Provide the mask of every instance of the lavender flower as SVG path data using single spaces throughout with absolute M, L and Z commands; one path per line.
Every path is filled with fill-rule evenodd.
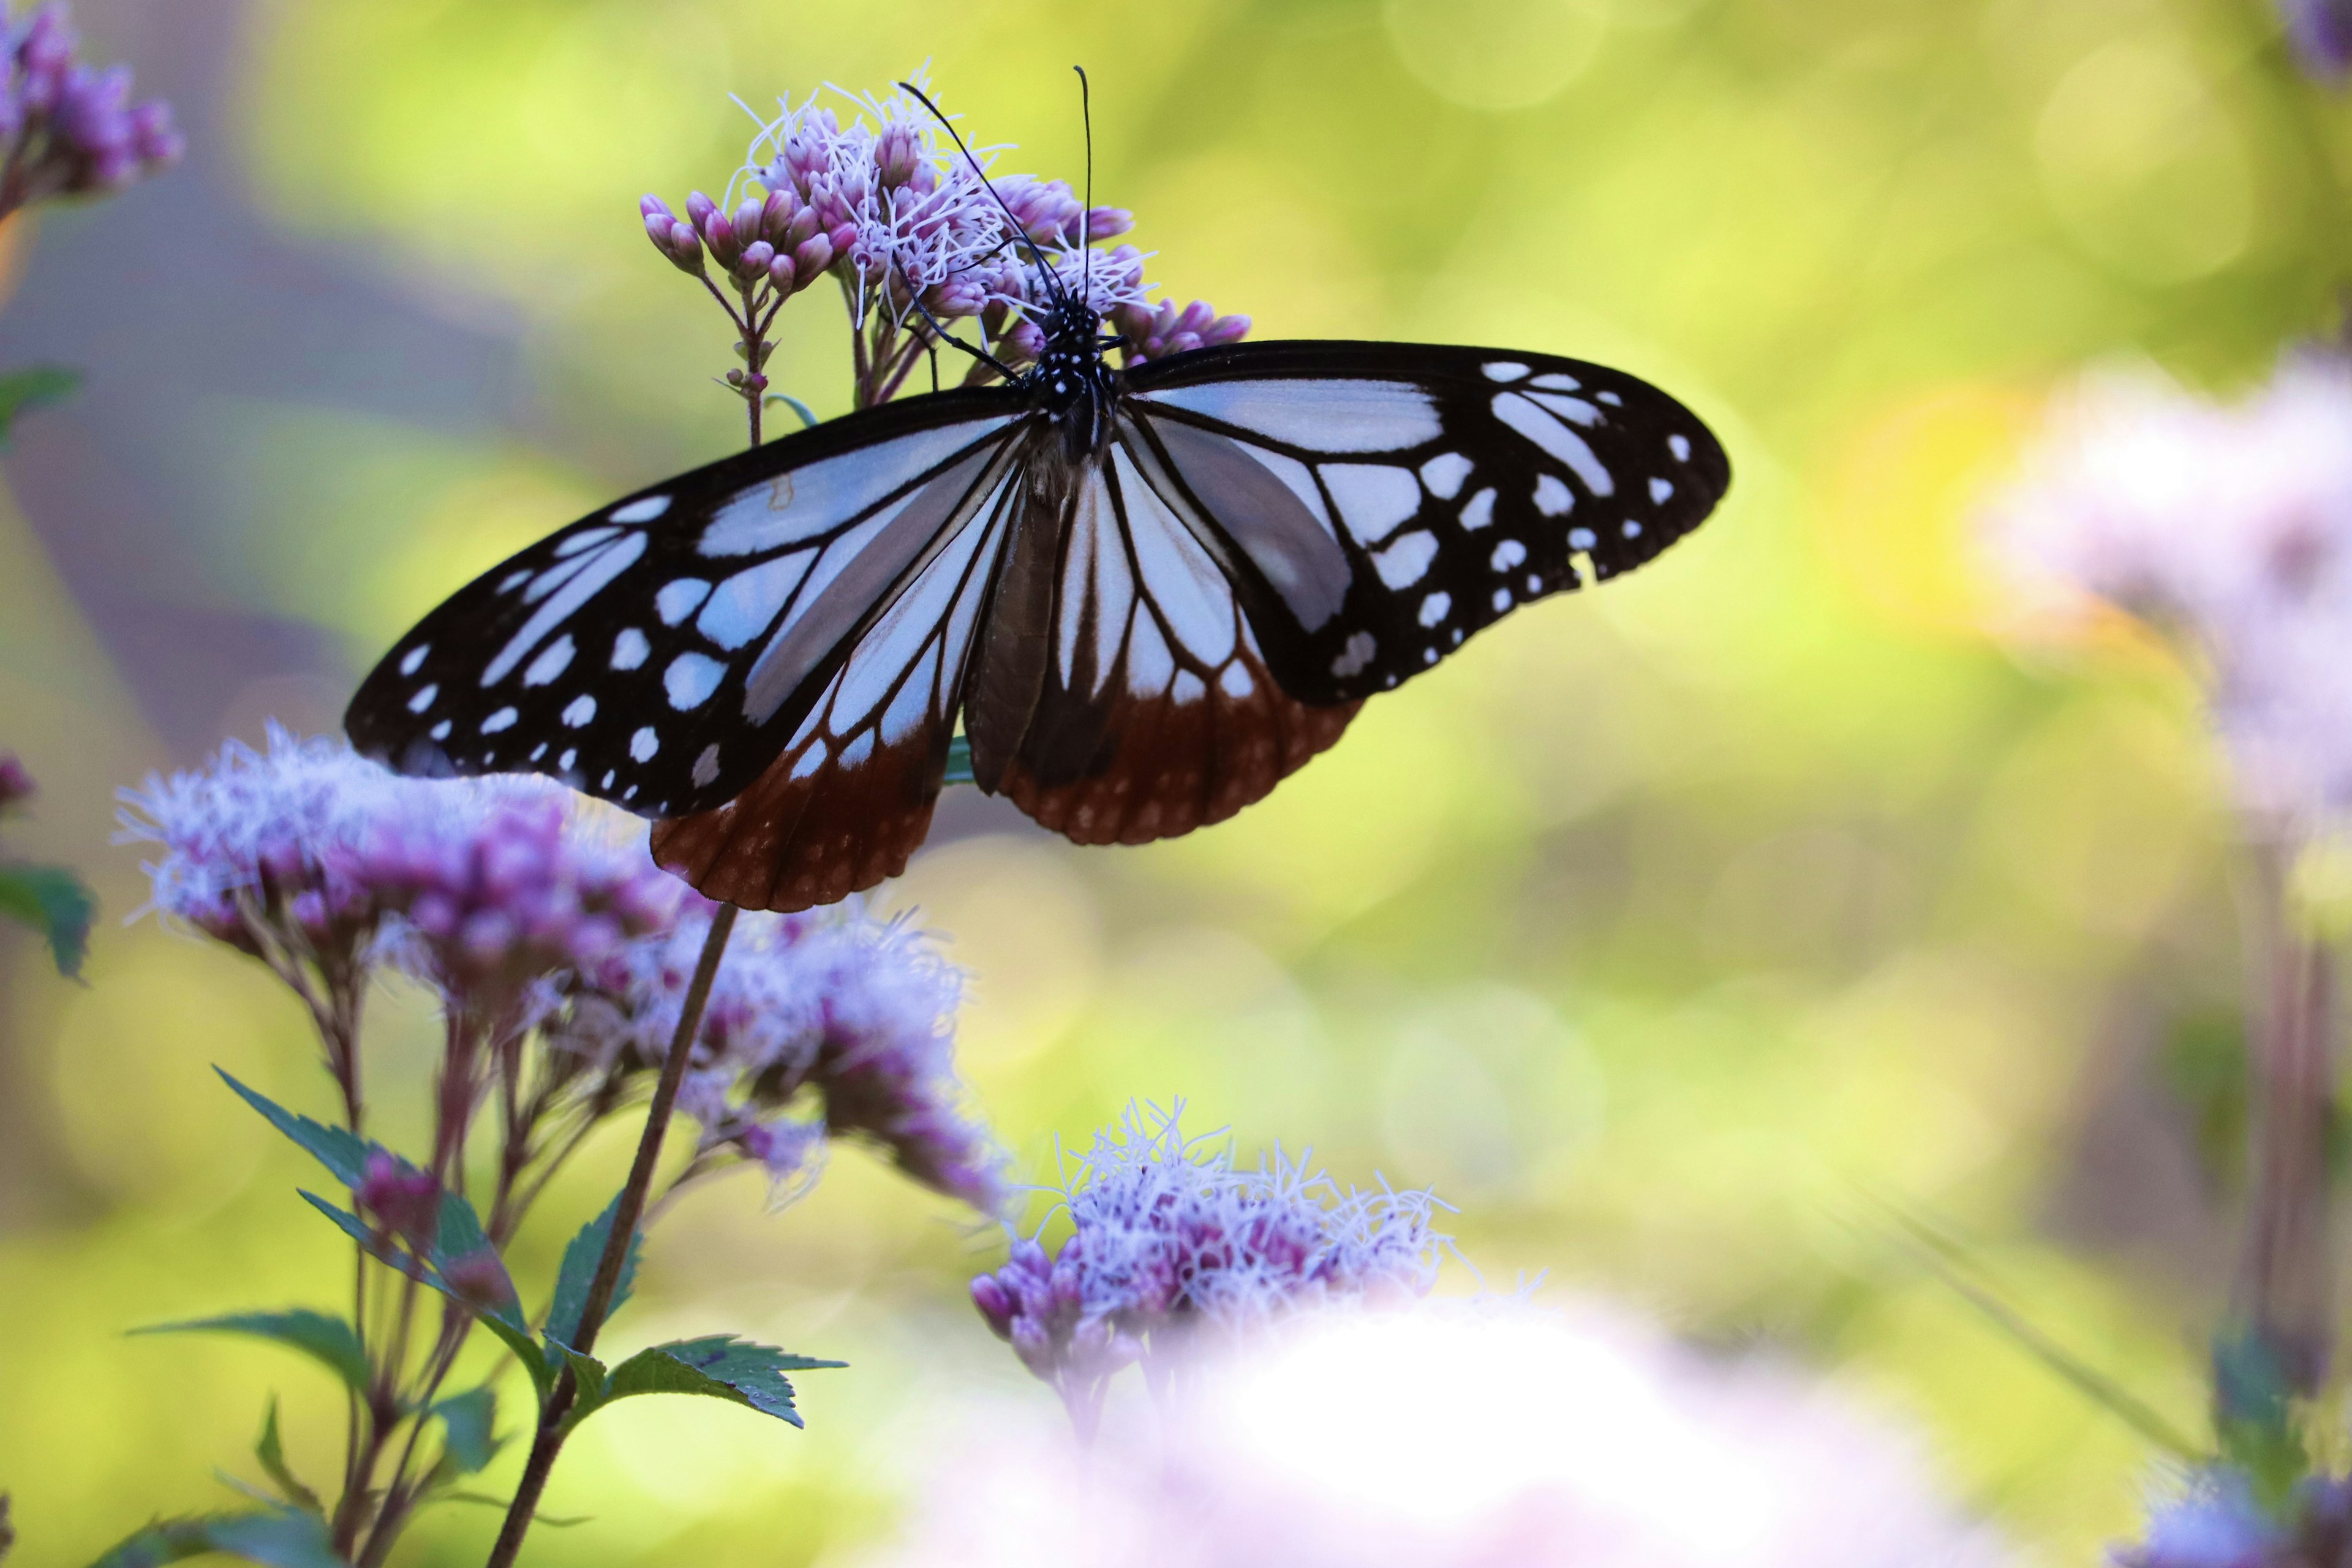
M 131 72 L 123 66 L 97 70 L 75 58 L 79 42 L 63 4 L 47 4 L 0 30 L 0 141 L 6 147 L 0 171 L 0 216 L 36 201 L 59 195 L 119 190 L 181 158 L 185 149 L 167 103 L 159 100 L 131 102 Z
M 874 1143 L 914 1180 L 992 1215 L 1003 1206 L 1002 1156 L 982 1126 L 961 1110 L 966 1093 L 953 1068 L 952 1024 L 961 977 L 911 925 L 874 921 L 854 903 L 815 914 L 742 914 L 715 977 L 678 1103 L 704 1130 L 691 1179 L 729 1152 L 765 1166 L 780 1201 L 813 1183 L 829 1138 L 854 1137 Z M 656 1068 L 667 1057 L 713 907 L 695 899 L 667 930 L 621 946 L 604 961 L 583 966 L 554 1037 L 558 1048 L 592 1061 L 608 1074 Z
M 1250 329 L 1250 318 L 1244 316 L 1219 316 L 1206 301 L 1197 300 L 1179 310 L 1171 304 L 1123 303 L 1110 313 L 1113 323 L 1126 342 L 1126 356 L 1130 363 L 1157 359 L 1194 349 L 1240 341 Z
M 1517 1307 L 1424 1304 L 1398 1313 L 1303 1313 L 1281 1331 L 1205 1356 L 1185 1400 L 1162 1406 L 1152 1422 L 1110 1422 L 1081 1453 L 1068 1432 L 1003 1396 L 970 1400 L 937 1462 L 914 1480 L 909 1522 L 866 1568 L 997 1568 L 1077 1561 L 1098 1568 L 1216 1568 L 1248 1563 L 1298 1568 L 1486 1568 L 1498 1564 L 1571 1564 L 1585 1568 L 1987 1568 L 2013 1561 L 2001 1542 L 1938 1497 L 1914 1436 L 1806 1378 L 1769 1363 L 1694 1356 L 1648 1325 L 1590 1305 L 1550 1313 Z
M 2116 1551 L 2112 1559 L 2118 1568 L 2304 1568 L 2306 1564 L 2339 1563 L 2352 1554 L 2352 1479 L 2318 1475 L 2304 1479 L 2276 1508 L 2264 1507 L 2249 1475 L 2232 1467 L 2217 1463 L 2187 1476 L 2177 1491 L 2151 1508 L 2145 1541 Z
M 2331 81 L 2340 81 L 2352 68 L 2352 0 L 2279 0 L 2279 6 L 2291 44 L 2311 75 Z
M 2210 404 L 2149 375 L 2094 382 L 2074 396 L 1994 515 L 1997 541 L 2021 581 L 2074 614 L 2088 599 L 2100 599 L 2152 620 L 2178 637 L 2207 667 L 2214 719 L 2230 754 L 2241 805 L 2292 836 L 2352 805 L 2352 363 L 2319 354 L 2286 363 L 2268 387 L 2234 407 Z
M 1233 1339 L 1300 1310 L 1340 1303 L 1400 1304 L 1423 1297 L 1435 1281 L 1438 1253 L 1451 1243 L 1429 1225 L 1437 1202 L 1428 1192 L 1341 1192 L 1328 1177 L 1276 1152 L 1254 1172 L 1234 1168 L 1230 1148 L 1209 1149 L 1181 1132 L 1181 1105 L 1167 1112 L 1129 1107 L 1118 1127 L 1103 1131 L 1063 1194 L 1073 1233 L 1054 1257 L 1034 1238 L 1017 1241 L 1004 1268 L 972 1282 L 974 1306 L 1034 1375 L 1056 1387 L 1082 1431 L 1098 1419 L 1105 1382 L 1128 1364 L 1142 1361 L 1155 1379 L 1170 1372 L 1203 1330 L 1215 1339 Z

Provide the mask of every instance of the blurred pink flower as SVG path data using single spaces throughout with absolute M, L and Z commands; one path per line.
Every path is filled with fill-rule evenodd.
M 79 39 L 63 4 L 39 5 L 13 21 L 0 16 L 0 216 L 51 196 L 118 190 L 179 160 L 185 149 L 168 104 L 159 100 L 132 104 L 129 68 L 95 68 L 76 59 Z
M 1154 1421 L 1114 1422 L 1087 1447 L 1034 1408 L 1003 1399 L 966 1410 L 914 1481 L 912 1512 L 898 1540 L 869 1559 L 868 1568 L 977 1568 L 1081 1562 L 1105 1568 L 1989 1568 L 2011 1560 L 1999 1540 L 1945 1504 L 1924 1474 L 1916 1439 L 1828 1389 L 1770 1363 L 1701 1359 L 1643 1323 L 1590 1307 L 1562 1313 L 1458 1304 L 1392 1313 L 1315 1313 L 1211 1363 Z
M 2331 354 L 2289 360 L 2265 388 L 2236 405 L 2213 404 L 2150 374 L 2093 380 L 2067 400 L 1991 518 L 1994 544 L 2016 577 L 2047 609 L 2077 610 L 2087 598 L 2102 599 L 2159 625 L 2200 660 L 2242 805 L 2290 826 L 2352 806 L 2352 364 Z

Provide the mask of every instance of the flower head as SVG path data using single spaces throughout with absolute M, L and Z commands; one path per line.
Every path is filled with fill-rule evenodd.
M 2095 381 L 2073 398 L 1993 516 L 1998 542 L 2021 580 L 2069 607 L 2095 597 L 2152 620 L 2178 637 L 2206 665 L 2215 721 L 2229 752 L 2241 803 L 2262 816 L 2296 823 L 2352 807 L 2352 363 L 2330 355 L 2290 360 L 2267 387 L 2238 405 L 2216 405 L 2150 376 Z
M 118 190 L 180 159 L 185 149 L 168 104 L 159 100 L 132 103 L 130 70 L 122 66 L 98 69 L 76 59 L 79 40 L 63 4 L 45 4 L 0 31 L 0 137 L 7 142 L 5 180 L 0 180 L 0 214 L 52 195 Z
M 2352 0 L 2281 0 L 2279 5 L 2289 38 L 2310 74 L 2329 80 L 2341 80 L 2352 68 Z
M 1083 1428 L 1098 1414 L 1104 1381 L 1130 1363 L 1187 1353 L 1200 1333 L 1228 1340 L 1305 1309 L 1345 1303 L 1395 1304 L 1417 1300 L 1434 1284 L 1439 1254 L 1450 1242 L 1429 1223 L 1438 1205 L 1430 1193 L 1346 1190 L 1278 1150 L 1255 1170 L 1235 1169 L 1230 1149 L 1183 1137 L 1180 1106 L 1170 1111 L 1129 1107 L 1118 1127 L 1103 1131 L 1063 1194 L 1072 1234 L 1053 1257 L 1034 1239 L 1018 1241 L 1005 1268 L 972 1282 L 973 1300 L 993 1331 L 1012 1343 L 1026 1367 L 1059 1390 Z
M 916 1181 L 990 1214 L 1003 1206 L 1002 1155 L 982 1124 L 963 1110 L 966 1093 L 954 1068 L 952 1026 L 961 978 L 923 934 L 907 923 L 877 921 L 853 902 L 821 913 L 740 915 L 709 996 L 678 1103 L 702 1127 L 704 1153 L 730 1150 L 766 1167 L 780 1198 L 803 1191 L 821 1167 L 827 1139 L 851 1136 L 875 1144 Z M 692 899 L 674 923 L 583 967 L 555 1035 L 559 1047 L 625 1072 L 657 1066 L 668 1053 L 713 906 Z

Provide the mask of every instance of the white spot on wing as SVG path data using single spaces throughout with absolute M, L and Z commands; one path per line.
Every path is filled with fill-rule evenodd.
M 1239 661 L 1227 666 L 1219 677 L 1218 686 L 1228 695 L 1235 699 L 1247 698 L 1255 689 L 1255 681 L 1247 668 Z
M 567 632 L 559 637 L 540 652 L 524 671 L 521 683 L 526 687 L 541 687 L 550 684 L 570 666 L 576 650 L 572 635 Z
M 1165 404 L 1229 424 L 1284 444 L 1326 452 L 1377 452 L 1412 447 L 1437 438 L 1443 432 L 1433 402 L 1421 387 L 1406 382 L 1329 379 L 1264 379 L 1214 383 L 1142 395 L 1139 402 Z
M 1548 517 L 1563 515 L 1572 510 L 1574 503 L 1573 492 L 1556 476 L 1547 472 L 1539 476 L 1534 492 L 1534 500 L 1538 511 Z
M 1487 527 L 1492 521 L 1496 492 L 1492 488 L 1485 488 L 1475 494 L 1464 506 L 1459 514 L 1460 524 L 1465 530 L 1473 531 Z
M 553 553 L 558 559 L 570 557 L 604 542 L 616 536 L 620 531 L 611 527 L 595 527 L 583 530 L 565 539 L 555 547 Z
M 670 705 L 677 710 L 691 710 L 708 700 L 723 677 L 726 666 L 701 654 L 686 653 L 672 660 L 664 672 L 664 685 Z
M 1530 383 L 1531 386 L 1555 391 L 1570 392 L 1580 390 L 1582 384 L 1576 377 L 1563 373 L 1553 372 L 1538 375 Z
M 1333 661 L 1332 671 L 1335 676 L 1344 679 L 1352 677 L 1362 671 L 1370 663 L 1376 650 L 1376 640 L 1370 632 L 1360 631 L 1350 636 L 1340 653 Z
M 1391 590 L 1402 590 L 1421 580 L 1437 552 L 1437 542 L 1434 534 L 1426 531 L 1416 531 L 1402 536 L 1372 557 L 1374 567 L 1383 584 Z
M 1668 440 L 1669 450 L 1677 461 L 1688 461 L 1692 450 L 1691 444 L 1686 436 L 1677 433 L 1669 436 Z
M 514 726 L 519 718 L 519 711 L 514 706 L 503 706 L 481 721 L 480 732 L 486 735 L 499 733 Z
M 617 509 L 609 514 L 609 521 L 619 523 L 637 523 L 649 521 L 663 515 L 671 505 L 671 498 L 667 495 L 656 495 L 643 498 Z
M 1501 382 L 1512 382 L 1525 377 L 1528 373 L 1529 367 L 1523 363 L 1513 362 L 1496 362 L 1485 364 L 1482 368 L 1485 375 L 1491 380 Z
M 498 584 L 496 591 L 501 595 L 510 593 L 527 582 L 532 574 L 529 569 L 522 569 L 509 574 Z
M 691 775 L 694 784 L 698 787 L 708 786 L 718 776 L 719 748 L 715 742 L 706 746 L 694 763 Z
M 1474 466 L 1469 458 L 1460 453 L 1442 453 L 1423 464 L 1420 470 L 1422 479 L 1433 496 L 1442 500 L 1451 500 L 1456 496 Z
M 571 773 L 575 767 L 578 754 L 576 749 L 567 749 L 558 759 L 559 771 L 566 774 Z
M 656 731 L 650 725 L 636 730 L 630 739 L 629 749 L 631 757 L 640 763 L 649 761 L 658 751 L 659 742 Z
M 1590 529 L 1580 527 L 1570 530 L 1568 537 L 1571 549 L 1578 551 L 1590 551 L 1597 544 L 1597 535 Z
M 593 695 L 583 693 L 573 700 L 562 712 L 561 719 L 567 727 L 577 728 L 583 727 L 593 720 L 598 706 Z
M 646 536 L 635 532 L 625 534 L 604 548 L 579 560 L 577 572 L 560 590 L 546 599 L 484 670 L 480 683 L 487 688 L 503 679 L 547 634 L 557 627 L 637 560 L 646 549 Z
M 1595 395 L 1596 401 L 1613 407 L 1622 407 L 1622 398 L 1613 391 L 1601 391 Z
M 1517 394 L 1506 392 L 1496 395 L 1491 403 L 1496 418 L 1531 441 L 1546 453 L 1566 465 L 1595 497 L 1607 497 L 1614 493 L 1614 479 L 1583 438 L 1542 409 Z
M 650 645 L 644 633 L 636 627 L 626 627 L 616 635 L 609 666 L 615 670 L 631 670 L 641 667 L 649 656 Z
M 792 769 L 789 776 L 793 779 L 802 779 L 811 776 L 824 765 L 829 754 L 829 748 L 822 738 L 814 740 Z
M 414 676 L 428 654 L 430 646 L 420 644 L 405 655 L 398 666 L 399 673 L 404 677 Z
M 1207 689 L 1202 681 L 1190 670 L 1179 670 L 1170 690 L 1171 700 L 1180 705 L 1187 705 L 1199 700 L 1205 696 Z
M 656 595 L 656 609 L 665 626 L 678 626 L 710 593 L 710 583 L 698 579 L 677 579 L 666 584 Z
M 1372 545 L 1416 513 L 1421 506 L 1421 488 L 1411 470 L 1385 465 L 1326 464 L 1320 468 L 1349 533 L 1360 544 Z
M 1518 539 L 1505 538 L 1496 543 L 1490 558 L 1491 568 L 1499 573 L 1508 570 L 1523 563 L 1527 558 L 1527 548 Z
M 871 755 L 875 748 L 875 734 L 870 729 L 859 732 L 841 752 L 839 761 L 841 766 L 846 768 L 859 766 Z
M 445 742 L 452 731 L 453 725 L 450 720 L 445 719 L 436 723 L 428 732 L 430 738 L 436 742 Z
M 1136 617 L 1127 651 L 1125 662 L 1129 689 L 1137 696 L 1158 697 L 1165 694 L 1175 669 L 1172 656 L 1154 617 L 1148 615 Z
M 1661 478 L 1654 478 L 1649 480 L 1649 492 L 1654 504 L 1662 504 L 1671 498 L 1675 491 L 1675 486 L 1669 481 Z
M 696 621 L 697 629 L 712 643 L 730 652 L 764 635 L 793 588 L 798 584 L 814 559 L 814 552 L 803 551 L 766 562 L 722 580 L 711 593 Z
M 1452 606 L 1451 595 L 1444 591 L 1438 591 L 1426 595 L 1421 605 L 1418 616 L 1419 624 L 1424 627 L 1433 627 L 1444 619 Z
M 1560 395 L 1529 392 L 1526 396 L 1578 426 L 1591 427 L 1601 423 L 1602 416 L 1595 405 L 1582 399 Z
M 1622 526 L 1622 536 L 1629 540 L 1640 537 L 1643 531 L 1642 525 L 1637 521 L 1628 520 Z
M 428 684 L 414 694 L 407 705 L 409 712 L 420 714 L 429 709 L 439 692 L 437 684 Z
M 941 426 L 828 458 L 751 486 L 720 508 L 701 535 L 697 548 L 705 557 L 743 554 L 804 542 L 840 528 L 1006 423 L 1001 416 Z
M 1507 588 L 1497 588 L 1492 597 L 1492 607 L 1498 613 L 1508 609 L 1513 602 L 1513 595 Z

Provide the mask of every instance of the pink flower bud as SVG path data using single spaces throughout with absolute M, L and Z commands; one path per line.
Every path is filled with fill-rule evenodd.
M 670 224 L 666 251 L 674 265 L 691 275 L 701 275 L 705 269 L 703 250 L 698 235 L 691 226 L 681 220 Z
M 761 234 L 773 245 L 783 245 L 790 226 L 803 210 L 802 204 L 788 187 L 771 192 L 763 205 L 760 223 Z
M 746 247 L 731 269 L 744 282 L 755 282 L 767 272 L 775 256 L 773 247 L 764 240 L 756 240 Z
M 382 1231 L 400 1237 L 414 1250 L 421 1253 L 430 1250 L 437 1235 L 442 1195 L 431 1173 L 404 1164 L 380 1149 L 371 1153 L 362 1184 L 352 1191 L 356 1207 L 374 1220 Z
M 746 199 L 737 209 L 730 225 L 739 246 L 746 247 L 760 237 L 764 214 L 764 203 L 755 199 Z
M 804 279 L 812 279 L 830 266 L 838 249 L 828 236 L 819 233 L 799 246 L 793 254 L 792 261 L 795 277 Z
M 461 1300 L 479 1311 L 497 1312 L 509 1310 L 520 1304 L 516 1290 L 495 1249 L 486 1246 L 447 1264 L 442 1271 L 444 1279 Z
M 687 214 L 689 221 L 700 231 L 717 211 L 715 203 L 705 194 L 698 190 L 689 193 L 687 204 Z
M 789 256 L 779 255 L 773 258 L 768 266 L 768 275 L 771 282 L 780 296 L 792 294 L 795 287 L 795 271 L 793 260 Z
M 992 1276 L 983 1275 L 972 1279 L 970 1289 L 972 1300 L 994 1333 L 1001 1338 L 1009 1338 L 1013 1313 L 1013 1303 L 1002 1287 Z
M 665 228 L 671 218 L 675 216 L 665 201 L 656 195 L 647 194 L 640 198 L 639 208 L 642 216 L 650 219 L 657 216 L 664 220 Z

